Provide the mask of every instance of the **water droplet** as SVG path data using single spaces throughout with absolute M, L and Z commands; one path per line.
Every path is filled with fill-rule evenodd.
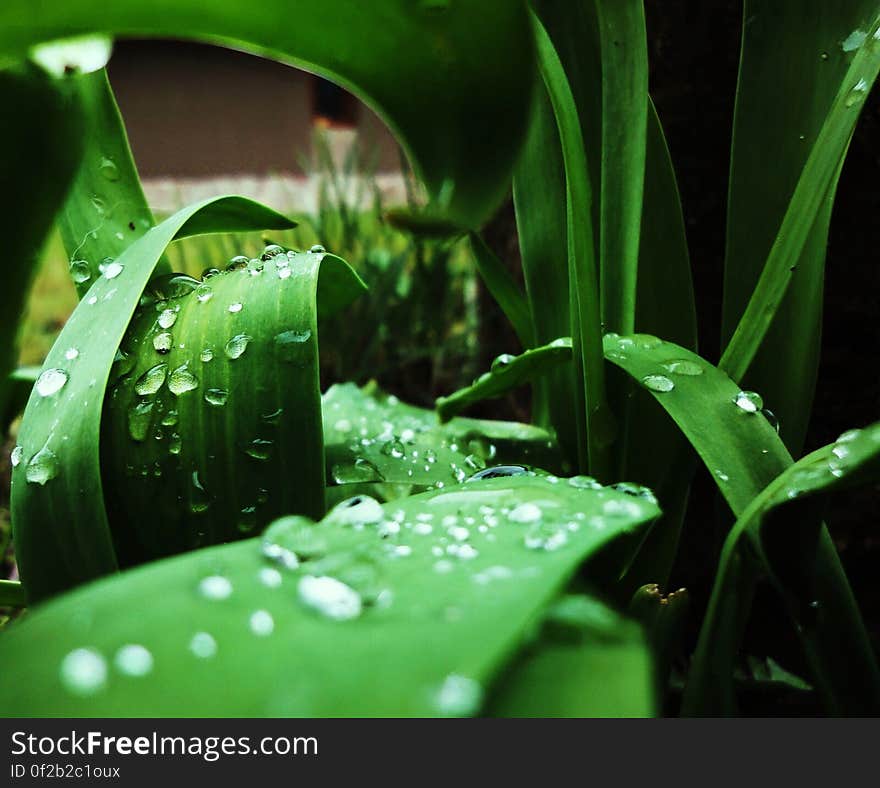
M 227 390 L 220 388 L 210 388 L 205 391 L 204 397 L 205 401 L 209 404 L 220 407 L 224 406 L 227 402 L 229 393 Z
M 168 380 L 168 387 L 172 394 L 179 396 L 198 387 L 199 383 L 197 378 L 189 371 L 186 363 L 173 370 Z
M 309 252 L 315 254 L 321 254 L 326 253 L 325 247 L 319 244 L 316 244 L 309 248 Z
M 177 319 L 177 310 L 170 308 L 162 310 L 157 319 L 158 325 L 163 329 L 168 329 L 173 326 Z
M 244 334 L 237 334 L 228 341 L 225 346 L 225 353 L 228 358 L 232 360 L 240 358 L 245 352 L 251 339 L 250 335 Z
M 766 408 L 761 409 L 761 413 L 778 434 L 780 430 L 780 423 L 778 419 L 774 413 L 770 410 Z
M 763 400 L 761 396 L 755 392 L 749 391 L 740 391 L 734 399 L 734 403 L 738 408 L 747 413 L 758 413 L 763 407 Z
M 238 255 L 231 258 L 226 269 L 228 271 L 233 271 L 243 269 L 247 267 L 249 260 L 248 256 Z
M 334 481 L 338 484 L 364 483 L 366 482 L 383 481 L 384 477 L 376 466 L 371 462 L 364 458 L 358 458 L 353 463 L 335 464 L 331 471 Z
M 128 413 L 128 428 L 130 437 L 134 440 L 140 442 L 144 441 L 149 433 L 154 405 L 153 401 L 147 401 L 138 403 L 131 408 Z
M 274 339 L 276 347 L 283 361 L 291 361 L 301 357 L 302 352 L 300 349 L 311 337 L 311 332 L 308 328 L 301 331 L 293 330 L 282 332 L 276 335 Z
M 271 567 L 264 567 L 259 570 L 258 577 L 261 584 L 269 588 L 276 588 L 281 586 L 283 579 L 281 574 L 278 570 Z
M 669 378 L 663 375 L 651 374 L 642 378 L 642 384 L 650 390 L 661 393 L 665 393 L 673 390 L 675 386 L 674 382 Z
M 191 512 L 198 514 L 207 510 L 211 503 L 211 497 L 205 488 L 200 478 L 198 471 L 193 471 L 191 475 L 191 483 L 189 507 Z
M 215 656 L 217 652 L 217 643 L 213 636 L 206 632 L 197 632 L 190 641 L 189 649 L 197 658 L 206 659 Z
M 229 305 L 228 310 L 231 313 L 238 313 L 242 311 L 243 306 L 241 302 L 236 302 Z
M 171 349 L 173 345 L 173 338 L 171 333 L 163 332 L 156 335 L 153 339 L 153 346 L 155 351 L 160 354 L 163 355 L 167 354 Z
M 198 302 L 204 303 L 210 300 L 213 296 L 213 290 L 209 285 L 201 284 L 196 288 L 195 292 Z
M 114 658 L 114 666 L 122 674 L 135 677 L 145 676 L 152 671 L 154 660 L 150 651 L 142 645 L 136 644 L 128 644 L 118 650 Z
M 274 630 L 274 619 L 268 611 L 261 609 L 253 612 L 249 619 L 249 627 L 252 633 L 260 637 L 271 635 Z
M 862 102 L 866 98 L 868 90 L 868 82 L 862 77 L 856 84 L 847 95 L 844 103 L 846 108 L 850 108 Z
M 395 459 L 402 459 L 405 455 L 405 448 L 402 442 L 398 439 L 394 438 L 385 443 L 382 448 L 382 453 Z
M 450 674 L 445 679 L 442 684 L 433 694 L 433 705 L 438 714 L 445 717 L 461 717 L 476 714 L 482 702 L 483 690 L 479 683 L 472 679 L 458 674 Z
M 729 481 L 729 475 L 717 468 L 714 473 L 717 478 L 721 481 L 725 482 Z
M 540 508 L 536 504 L 529 502 L 519 504 L 508 513 L 508 519 L 514 522 L 521 523 L 530 523 L 535 522 L 541 519 L 543 514 Z
M 488 479 L 508 477 L 528 474 L 529 470 L 526 467 L 517 465 L 498 465 L 479 471 L 471 476 L 468 481 L 476 481 Z
M 104 263 L 98 267 L 105 279 L 111 280 L 117 277 L 122 273 L 124 266 L 118 262 L 112 261 L 113 262 Z
M 246 454 L 254 459 L 262 461 L 268 460 L 273 446 L 273 441 L 259 438 L 253 440 L 246 446 L 244 450 Z
M 867 32 L 858 29 L 851 32 L 841 43 L 841 48 L 843 52 L 847 53 L 855 51 L 861 48 L 865 42 L 868 36 Z
M 266 245 L 262 254 L 262 260 L 268 260 L 278 255 L 285 254 L 285 249 L 279 245 L 275 244 Z
M 79 351 L 74 347 L 69 347 L 65 352 L 65 356 L 66 360 L 71 361 L 76 360 L 79 356 Z
M 334 506 L 325 518 L 327 522 L 333 522 L 350 526 L 360 526 L 376 524 L 384 520 L 384 512 L 380 503 L 372 497 L 364 495 L 359 495 L 345 500 Z
M 107 678 L 107 663 L 103 656 L 95 650 L 90 648 L 78 648 L 67 654 L 61 662 L 60 673 L 61 680 L 66 689 L 73 694 L 80 696 L 87 696 L 92 695 L 104 688 Z
M 698 376 L 703 374 L 703 369 L 701 365 L 691 360 L 685 359 L 678 359 L 666 362 L 661 365 L 665 369 L 672 374 L 684 376 Z
M 200 356 L 200 360 L 205 363 L 209 362 L 213 359 L 214 355 L 212 349 L 206 348 L 201 351 Z
M 134 387 L 135 391 L 138 395 L 145 396 L 155 394 L 165 382 L 167 371 L 167 364 L 161 363 L 149 369 L 140 376 L 136 382 Z
M 20 463 L 22 458 L 23 452 L 23 447 L 20 445 L 16 445 L 13 449 L 10 455 L 10 463 L 13 468 L 17 467 Z
M 169 453 L 173 455 L 179 455 L 182 448 L 182 440 L 180 435 L 175 432 L 170 436 L 168 448 Z
M 560 549 L 568 542 L 567 524 L 556 522 L 535 522 L 530 525 L 523 537 L 523 543 L 529 550 L 539 550 L 551 552 Z
M 199 592 L 203 597 L 213 600 L 222 600 L 230 597 L 233 591 L 232 583 L 225 577 L 221 575 L 211 575 L 202 579 L 199 584 Z
M 37 379 L 35 387 L 37 392 L 41 397 L 45 397 L 53 395 L 57 393 L 64 387 L 68 380 L 68 375 L 65 370 L 56 368 L 51 368 L 43 371 Z
M 303 604 L 324 616 L 333 620 L 340 621 L 350 620 L 358 617 L 362 611 L 362 600 L 359 594 L 349 586 L 330 576 L 320 576 L 306 575 L 299 580 L 298 587 L 298 595 Z
M 568 479 L 568 484 L 572 487 L 580 489 L 588 489 L 593 490 L 602 489 L 603 485 L 592 477 L 583 475 L 577 475 Z
M 296 564 L 301 559 L 312 559 L 327 552 L 329 545 L 323 529 L 307 518 L 296 516 L 286 516 L 275 521 L 267 528 L 263 535 L 264 551 L 266 555 L 266 545 L 273 545 L 293 553 L 296 557 Z
M 91 279 L 91 271 L 88 262 L 84 260 L 74 260 L 70 262 L 69 269 L 70 274 L 73 280 L 77 284 L 83 284 Z
M 32 456 L 26 467 L 25 473 L 27 482 L 43 485 L 57 476 L 58 472 L 58 459 L 54 452 L 46 445 L 42 449 Z
M 102 176 L 106 179 L 112 182 L 118 181 L 120 176 L 118 168 L 114 161 L 110 157 L 104 156 L 100 162 L 99 169 Z
M 507 368 L 510 364 L 516 360 L 516 357 L 510 354 L 501 354 L 492 361 L 490 369 L 492 373 L 497 373 Z

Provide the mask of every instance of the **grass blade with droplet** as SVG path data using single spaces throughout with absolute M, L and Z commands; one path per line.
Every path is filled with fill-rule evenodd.
M 116 259 L 130 243 L 144 234 L 154 223 L 152 213 L 146 203 L 128 143 L 124 126 L 104 68 L 88 74 L 78 75 L 69 81 L 86 118 L 85 150 L 79 171 L 58 219 L 58 226 L 70 260 L 72 278 L 81 298 L 100 275 L 101 266 Z M 156 273 L 167 273 L 170 269 L 163 259 L 157 267 Z
M 338 505 L 320 525 L 303 518 L 282 518 L 257 539 L 193 552 L 104 579 L 43 606 L 2 634 L 0 658 L 17 670 L 0 672 L 0 704 L 7 714 L 79 716 L 469 716 L 481 711 L 485 690 L 520 647 L 524 636 L 584 560 L 615 541 L 637 538 L 659 511 L 650 501 L 584 483 L 523 474 L 480 481 L 399 500 L 382 507 L 373 499 L 361 498 Z M 601 671 L 612 677 L 620 666 L 601 662 Z M 92 622 L 86 629 L 76 611 L 89 610 Z
M 849 587 L 836 579 L 843 574 L 832 541 L 817 517 L 822 498 L 853 486 L 876 482 L 880 475 L 880 424 L 842 434 L 836 443 L 817 450 L 785 470 L 763 490 L 741 514 L 727 539 L 684 696 L 683 713 L 694 715 L 730 713 L 735 707 L 728 669 L 732 670 L 737 628 L 731 633 L 731 620 L 743 627 L 741 596 L 744 586 L 766 571 L 782 597 L 803 646 L 817 688 L 830 715 L 873 716 L 880 710 L 880 672 Z
M 491 370 L 474 380 L 472 384 L 445 397 L 438 398 L 436 408 L 441 421 L 447 421 L 471 405 L 486 399 L 497 398 L 517 387 L 547 374 L 562 364 L 570 363 L 572 359 L 572 344 L 569 337 L 555 339 L 551 344 L 529 349 L 517 356 L 507 354 L 500 356 L 493 362 Z
M 104 505 L 99 458 L 100 427 L 104 392 L 114 357 L 142 293 L 167 245 L 176 237 L 207 232 L 290 228 L 294 223 L 271 210 L 238 196 L 207 200 L 179 211 L 130 245 L 112 267 L 107 267 L 71 316 L 48 355 L 25 412 L 19 436 L 23 459 L 13 471 L 11 505 L 17 559 L 30 601 L 36 601 L 75 584 L 113 571 L 117 564 Z

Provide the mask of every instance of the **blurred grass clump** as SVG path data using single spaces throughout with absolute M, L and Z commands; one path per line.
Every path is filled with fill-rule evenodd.
M 342 314 L 325 321 L 320 328 L 322 386 L 349 379 L 361 383 L 374 379 L 388 390 L 416 404 L 431 406 L 437 394 L 459 387 L 471 379 L 479 368 L 479 312 L 477 279 L 466 244 L 417 238 L 395 229 L 384 221 L 385 204 L 367 146 L 355 140 L 339 162 L 322 130 L 315 131 L 313 158 L 304 167 L 317 181 L 317 204 L 314 213 L 293 215 L 300 224 L 296 229 L 267 237 L 257 233 L 200 236 L 176 242 L 167 253 L 174 270 L 198 277 L 209 268 L 224 268 L 234 255 L 258 256 L 268 241 L 296 249 L 307 249 L 317 244 L 347 260 L 369 286 L 369 292 Z M 21 365 L 40 364 L 77 302 L 60 236 L 54 233 L 47 246 L 32 290 L 19 340 Z M 416 201 L 410 173 L 406 175 L 408 200 Z

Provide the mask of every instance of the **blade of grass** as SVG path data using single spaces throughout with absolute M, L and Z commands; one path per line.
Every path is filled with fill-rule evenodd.
M 307 68 L 354 92 L 379 113 L 405 144 L 416 170 L 448 218 L 466 228 L 476 228 L 489 216 L 508 190 L 510 172 L 525 132 L 534 74 L 534 46 L 524 3 L 505 0 L 464 0 L 443 4 L 374 0 L 368 4 L 339 0 L 299 0 L 293 8 L 287 0 L 265 0 L 257 4 L 240 0 L 155 0 L 147 5 L 139 0 L 73 0 L 35 4 L 29 0 L 7 0 L 0 8 L 0 54 L 20 58 L 37 42 L 98 31 L 109 34 L 187 38 L 228 45 Z
M 78 173 L 58 220 L 60 233 L 71 262 L 71 273 L 78 293 L 81 298 L 100 275 L 101 266 L 116 259 L 129 244 L 144 234 L 154 223 L 152 214 L 146 203 L 131 154 L 122 120 L 104 68 L 75 78 L 71 82 L 87 120 L 86 147 Z M 163 259 L 157 266 L 156 273 L 167 273 L 171 269 Z
M 606 481 L 610 472 L 610 446 L 613 436 L 610 417 L 605 400 L 605 380 L 601 341 L 600 307 L 591 216 L 592 202 L 589 173 L 577 109 L 565 72 L 550 38 L 538 17 L 533 15 L 533 23 L 537 42 L 539 69 L 547 89 L 557 122 L 563 156 L 566 187 L 566 227 L 571 325 L 576 377 L 579 384 L 577 398 L 582 403 L 578 410 L 578 443 L 580 468 Z
M 533 347 L 535 343 L 533 326 L 528 304 L 524 295 L 503 262 L 497 257 L 478 234 L 472 232 L 469 237 L 471 250 L 474 256 L 481 279 L 510 322 L 523 348 Z
M 78 583 L 113 571 L 117 564 L 104 505 L 99 450 L 103 395 L 115 354 L 145 288 L 167 245 L 178 236 L 223 231 L 290 228 L 291 222 L 275 212 L 238 196 L 207 200 L 179 211 L 130 245 L 115 263 L 93 284 L 88 297 L 81 301 L 50 351 L 26 409 L 19 436 L 23 459 L 12 472 L 11 507 L 17 559 L 29 601 L 36 601 Z
M 817 688 L 830 715 L 874 716 L 880 708 L 880 675 L 855 602 L 848 586 L 837 581 L 843 573 L 828 533 L 817 520 L 824 496 L 880 479 L 880 424 L 845 434 L 836 443 L 817 450 L 785 470 L 764 489 L 741 514 L 724 544 L 718 573 L 700 635 L 683 702 L 683 713 L 691 715 L 730 713 L 734 707 L 733 689 L 728 676 L 743 625 L 742 585 L 753 583 L 760 575 L 767 574 L 782 597 L 803 646 Z M 718 682 L 720 669 L 725 680 Z
M 791 456 L 769 422 L 741 394 L 739 387 L 724 373 L 682 347 L 650 337 L 605 336 L 605 357 L 648 390 L 678 425 L 708 469 L 735 516 L 740 517 L 766 487 L 792 465 Z M 822 587 L 831 614 L 843 623 L 833 637 L 815 638 L 809 646 L 824 655 L 812 661 L 813 666 L 840 665 L 842 659 L 834 654 L 846 654 L 847 681 L 865 687 L 872 705 L 877 703 L 877 666 L 872 653 L 865 649 L 866 633 L 833 544 L 816 514 L 816 527 L 789 533 L 788 550 L 791 554 L 811 555 L 809 569 Z M 754 588 L 758 575 L 755 568 L 738 553 L 731 559 L 723 557 L 722 575 L 731 574 L 735 579 L 724 582 L 724 615 L 713 617 L 712 655 L 693 663 L 702 688 L 699 696 L 711 713 L 733 713 L 732 668 L 742 629 L 749 615 Z M 816 676 L 816 685 L 841 686 L 839 676 Z M 827 699 L 830 710 L 850 703 L 844 694 Z M 762 560 L 761 569 L 772 574 L 772 566 Z M 795 627 L 801 620 L 789 609 Z
M 564 337 L 558 339 L 547 345 L 527 350 L 518 356 L 506 355 L 500 356 L 493 362 L 491 370 L 478 377 L 472 384 L 436 401 L 436 410 L 441 421 L 445 422 L 476 402 L 499 397 L 517 387 L 547 374 L 561 365 L 572 361 L 572 344 L 570 338 Z
M 654 504 L 610 489 L 585 489 L 545 477 L 523 475 L 481 481 L 398 500 L 381 507 L 373 499 L 347 500 L 317 525 L 303 518 L 281 518 L 258 539 L 192 552 L 96 582 L 38 608 L 2 634 L 0 658 L 17 670 L 0 672 L 0 704 L 8 715 L 111 716 L 469 716 L 481 711 L 484 691 L 517 650 L 528 631 L 585 559 L 620 539 L 636 538 L 659 512 Z M 152 656 L 152 671 L 134 678 L 120 673 L 115 655 L 124 643 L 140 643 Z M 106 681 L 80 683 L 74 667 L 82 655 L 107 666 Z M 498 502 L 524 513 L 542 509 L 542 523 L 530 525 L 505 516 Z M 471 527 L 465 542 L 458 531 L 469 518 L 494 523 L 485 533 Z M 539 549 L 554 533 L 567 541 L 558 549 Z M 570 531 L 568 522 L 583 517 L 583 527 Z M 91 612 L 89 625 L 83 625 L 82 610 Z M 438 566 L 437 547 L 447 556 Z
M 760 119 L 761 146 L 755 144 L 748 126 L 737 127 L 731 183 L 731 227 L 728 247 L 727 282 L 731 290 L 725 310 L 725 330 L 730 337 L 719 366 L 741 382 L 752 366 L 794 279 L 807 280 L 792 298 L 786 324 L 780 320 L 775 340 L 768 346 L 762 382 L 780 400 L 771 399 L 776 411 L 781 403 L 788 411 L 781 419 L 793 421 L 792 444 L 800 444 L 814 382 L 821 302 L 816 292 L 821 280 L 830 203 L 860 109 L 880 70 L 880 46 L 875 38 L 878 28 L 876 4 L 851 2 L 837 5 L 850 14 L 862 16 L 867 27 L 864 41 L 847 67 L 838 53 L 833 24 L 823 26 L 839 12 L 819 13 L 818 7 L 807 14 L 799 3 L 762 7 L 745 26 L 739 116 Z M 775 189 L 754 188 L 754 161 L 741 165 L 739 156 L 752 156 L 757 146 L 774 153 L 772 171 L 777 171 L 776 151 L 804 145 L 800 133 L 813 141 L 804 165 L 801 151 L 786 154 Z M 801 51 L 800 27 L 821 23 L 821 47 L 812 31 L 802 54 L 769 72 L 777 54 Z M 785 117 L 797 123 L 768 124 L 766 118 L 779 116 L 779 109 L 771 111 L 765 104 L 780 96 L 779 78 L 798 83 L 792 92 L 783 89 Z M 753 68 L 759 68 L 761 87 L 753 100 L 747 92 L 754 89 Z M 789 338 L 794 334 L 804 338 L 803 349 L 791 351 Z M 803 77 L 827 66 L 829 74 L 816 82 Z M 777 145 L 766 142 L 766 133 L 789 135 Z M 767 72 L 774 74 L 772 94 L 765 89 Z M 816 67 L 809 67 L 801 61 L 807 54 L 815 57 Z M 792 352 L 796 358 L 779 366 L 779 357 Z M 753 194 L 767 192 L 766 202 L 752 199 Z M 750 55 L 753 40 L 757 50 L 755 66 Z M 763 101 L 766 112 L 752 106 Z M 749 288 L 757 275 L 757 281 L 749 297 Z M 775 50 L 768 60 L 767 47 Z M 754 237 L 755 226 L 762 230 Z
M 0 126 L 0 195 L 0 229 L 8 262 L 0 295 L 0 411 L 6 414 L 10 396 L 10 380 L 8 376 L 17 359 L 16 334 L 37 259 L 54 217 L 76 172 L 82 152 L 81 135 L 83 121 L 79 106 L 71 100 L 66 82 L 54 82 L 41 72 L 0 70 L 0 101 L 8 114 Z

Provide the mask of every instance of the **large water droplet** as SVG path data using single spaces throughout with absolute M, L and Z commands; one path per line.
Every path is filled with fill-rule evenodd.
M 364 495 L 359 495 L 345 500 L 336 505 L 326 516 L 326 521 L 339 523 L 351 526 L 360 526 L 378 523 L 384 518 L 384 513 L 380 503 L 372 497 Z
M 850 108 L 864 101 L 867 95 L 869 85 L 863 77 L 852 88 L 847 95 L 844 103 L 847 108 Z
M 23 447 L 20 445 L 16 445 L 13 449 L 10 455 L 10 462 L 12 467 L 15 468 L 20 464 L 22 458 L 23 452 Z
M 328 618 L 338 621 L 344 621 L 357 618 L 362 613 L 362 601 L 360 595 L 351 587 L 332 577 L 307 575 L 300 579 L 298 586 L 298 595 L 303 604 Z
M 379 481 L 383 481 L 384 477 L 376 466 L 371 462 L 364 458 L 358 458 L 352 463 L 342 463 L 334 465 L 331 472 L 334 480 L 337 484 L 342 484 L 361 483 Z
M 202 284 L 197 287 L 195 291 L 198 302 L 204 303 L 210 300 L 213 296 L 213 290 L 208 284 Z
M 763 399 L 758 393 L 750 391 L 740 391 L 734 399 L 735 405 L 741 410 L 747 413 L 758 413 L 763 407 Z
M 228 358 L 232 360 L 240 358 L 245 352 L 251 339 L 250 335 L 244 334 L 237 334 L 227 341 L 225 348 L 225 353 Z
M 141 375 L 136 382 L 134 387 L 137 394 L 143 396 L 155 394 L 165 382 L 167 371 L 167 364 L 161 363 L 150 368 Z
M 98 651 L 90 648 L 78 648 L 67 654 L 61 662 L 60 671 L 61 682 L 70 693 L 80 696 L 90 696 L 103 689 L 106 684 L 108 670 L 106 660 Z
M 263 535 L 263 553 L 286 566 L 291 563 L 297 565 L 301 559 L 312 559 L 327 552 L 329 544 L 322 528 L 306 518 L 295 516 L 287 516 L 273 522 L 266 530 Z M 278 561 L 282 556 L 274 550 L 266 551 L 269 544 L 294 554 L 297 560 L 293 562 L 284 560 Z
M 868 36 L 867 32 L 858 29 L 851 32 L 841 43 L 841 48 L 843 52 L 848 53 L 860 49 L 865 42 Z
M 642 378 L 642 384 L 650 390 L 661 393 L 665 393 L 673 390 L 675 386 L 674 382 L 669 378 L 663 375 L 655 374 L 651 374 Z
M 220 388 L 210 388 L 205 391 L 204 397 L 205 401 L 209 404 L 220 407 L 224 406 L 227 402 L 229 393 L 227 390 Z
M 111 280 L 117 277 L 122 273 L 124 266 L 118 262 L 112 261 L 100 265 L 99 269 L 105 279 Z
M 539 506 L 531 502 L 526 502 L 520 504 L 512 509 L 508 515 L 508 519 L 514 522 L 521 523 L 532 523 L 540 520 L 543 515 L 542 511 Z
M 467 481 L 477 481 L 486 479 L 501 478 L 529 474 L 528 468 L 517 465 L 500 465 L 481 470 L 473 474 Z
M 154 660 L 150 651 L 141 644 L 128 644 L 118 650 L 114 658 L 114 666 L 122 674 L 135 677 L 145 676 L 152 671 Z
M 169 329 L 174 325 L 177 319 L 177 311 L 171 308 L 167 308 L 160 313 L 157 319 L 158 325 L 163 329 Z
M 311 332 L 308 328 L 300 331 L 294 330 L 285 331 L 276 335 L 274 339 L 276 347 L 280 357 L 285 361 L 292 361 L 301 357 L 301 347 L 307 343 L 311 337 Z
M 510 364 L 516 360 L 516 357 L 510 354 L 501 354 L 492 361 L 490 369 L 492 373 L 497 373 L 507 368 Z
M 153 339 L 153 346 L 155 351 L 161 355 L 169 353 L 173 345 L 173 338 L 171 333 L 167 332 L 163 332 L 156 335 Z
M 150 429 L 154 404 L 151 400 L 144 402 L 140 402 L 129 409 L 128 416 L 128 424 L 129 434 L 134 441 L 143 442 L 146 438 Z
M 58 459 L 54 452 L 46 445 L 42 449 L 32 456 L 26 467 L 25 473 L 27 482 L 43 485 L 57 476 L 58 472 Z
M 99 167 L 101 175 L 106 179 L 112 182 L 118 181 L 120 176 L 119 170 L 113 159 L 105 155 L 101 160 Z
M 233 587 L 229 579 L 221 575 L 211 575 L 202 579 L 199 584 L 199 592 L 203 597 L 213 600 L 221 600 L 229 598 L 233 591 Z
M 189 649 L 197 658 L 206 659 L 215 656 L 217 651 L 217 643 L 213 636 L 206 632 L 197 632 L 190 641 Z
M 43 397 L 54 395 L 64 387 L 68 380 L 68 375 L 65 370 L 57 368 L 51 368 L 43 371 L 37 379 L 35 388 L 38 394 Z
M 214 355 L 212 350 L 210 348 L 206 348 L 201 351 L 200 355 L 200 359 L 203 363 L 207 363 L 213 360 Z
M 698 376 L 704 373 L 701 365 L 691 360 L 686 359 L 670 360 L 662 364 L 663 368 L 672 374 L 684 376 Z
M 171 374 L 168 380 L 168 388 L 174 395 L 178 396 L 189 391 L 196 389 L 199 385 L 198 380 L 187 368 L 187 364 L 183 364 L 174 370 Z
M 84 260 L 74 260 L 70 262 L 69 269 L 71 277 L 76 284 L 82 284 L 88 281 L 91 277 L 91 271 L 88 262 Z
M 325 247 L 319 244 L 316 244 L 309 248 L 309 252 L 315 254 L 321 254 L 326 253 Z

